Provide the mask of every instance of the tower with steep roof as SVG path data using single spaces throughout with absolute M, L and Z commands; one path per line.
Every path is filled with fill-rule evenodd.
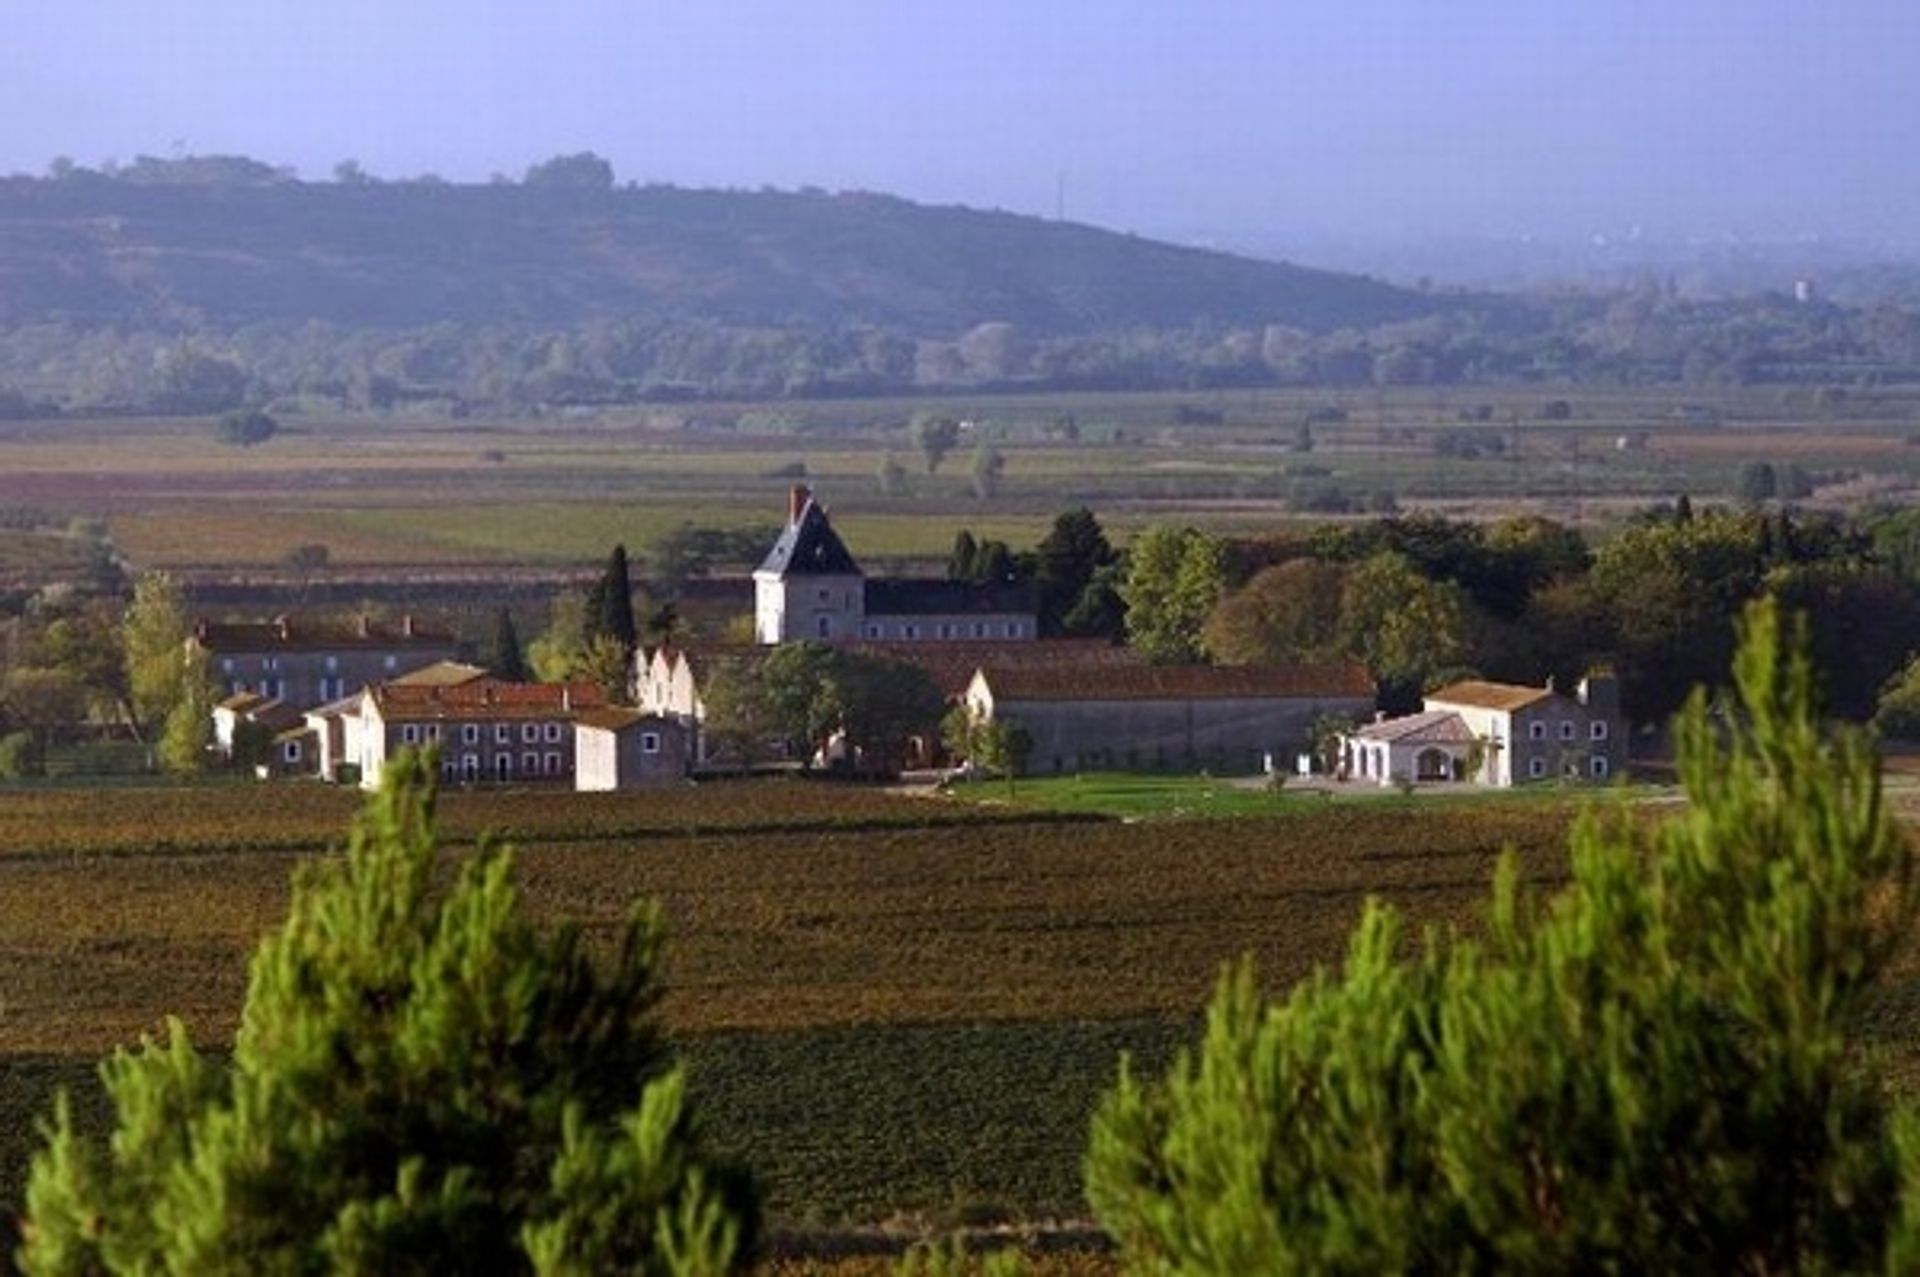
M 756 641 L 766 644 L 808 640 L 828 642 L 859 638 L 865 616 L 865 576 L 842 540 L 832 527 L 825 509 L 815 501 L 808 487 L 797 485 L 791 490 L 787 524 L 770 552 L 755 573 Z

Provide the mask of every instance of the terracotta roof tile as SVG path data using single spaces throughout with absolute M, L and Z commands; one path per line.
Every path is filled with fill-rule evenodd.
M 1076 666 L 1028 667 L 984 663 L 980 671 L 996 701 L 1120 701 L 1263 698 L 1288 699 L 1350 699 L 1370 701 L 1376 696 L 1373 680 L 1363 667 L 1348 664 L 1285 666 L 1137 666 L 1124 669 Z
M 451 648 L 458 642 L 452 632 L 419 624 L 410 617 L 394 624 L 363 617 L 357 622 L 322 621 L 283 616 L 260 622 L 195 622 L 194 637 L 202 647 L 214 652 L 389 649 L 394 648 Z
M 388 682 L 371 685 L 367 690 L 382 716 L 389 719 L 456 719 L 493 720 L 571 718 L 576 712 L 607 707 L 607 699 L 601 687 L 588 681 L 559 684 L 514 683 L 488 678 L 457 685 L 411 685 Z
M 1457 705 L 1506 712 L 1517 711 L 1554 695 L 1553 691 L 1546 688 L 1473 680 L 1467 680 L 1448 685 L 1427 695 L 1424 699 L 1426 705 Z

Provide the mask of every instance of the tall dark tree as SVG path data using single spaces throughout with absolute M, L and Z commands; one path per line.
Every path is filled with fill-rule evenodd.
M 1100 569 L 1114 562 L 1116 555 L 1099 522 L 1089 509 L 1082 507 L 1060 514 L 1036 551 L 1036 582 L 1040 590 L 1041 624 L 1044 634 L 1070 633 L 1065 623 Z
M 947 567 L 947 578 L 953 581 L 970 581 L 974 579 L 974 568 L 978 553 L 978 547 L 972 532 L 962 528 L 955 536 Z
M 608 637 L 618 640 L 629 652 L 638 645 L 638 629 L 633 606 L 633 597 L 628 559 L 624 544 L 616 544 L 601 578 L 594 588 L 591 598 L 590 624 L 592 629 L 591 637 Z
M 501 679 L 516 682 L 530 681 L 530 675 L 511 611 L 503 606 L 498 611 L 492 653 L 491 667 L 494 674 Z

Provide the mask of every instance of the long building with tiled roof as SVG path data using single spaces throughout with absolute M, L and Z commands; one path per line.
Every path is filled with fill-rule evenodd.
M 249 691 L 304 709 L 350 696 L 371 682 L 393 678 L 425 666 L 457 658 L 461 644 L 450 631 L 420 623 L 410 614 L 390 623 L 364 615 L 344 623 L 280 615 L 267 621 L 229 622 L 203 620 L 196 623 L 189 642 L 205 654 L 212 679 L 225 696 Z
M 984 664 L 971 680 L 964 703 L 975 720 L 1019 728 L 1029 741 L 1028 769 L 1041 774 L 1089 770 L 1192 769 L 1200 766 L 1228 773 L 1289 766 L 1292 758 L 1309 750 L 1317 722 L 1333 715 L 1351 720 L 1369 714 L 1376 698 L 1373 680 L 1362 667 L 1347 665 L 1280 667 L 1142 666 L 1122 670 L 1079 667 L 1033 668 L 1010 664 Z

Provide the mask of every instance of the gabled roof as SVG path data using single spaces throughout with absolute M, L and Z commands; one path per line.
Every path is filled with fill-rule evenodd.
M 677 726 L 671 720 L 655 715 L 646 714 L 634 709 L 618 707 L 608 707 L 584 711 L 575 716 L 574 721 L 579 726 L 619 733 L 644 725 L 651 725 L 656 728 Z
M 1554 696 L 1555 692 L 1550 688 L 1508 684 L 1476 680 L 1466 680 L 1449 685 L 1424 696 L 1425 706 L 1463 706 L 1505 712 L 1514 712 Z
M 903 661 L 925 669 L 946 696 L 957 697 L 965 692 L 976 670 L 987 664 L 997 669 L 1087 669 L 1146 668 L 1134 650 L 1099 639 L 1057 639 L 1028 642 L 960 641 L 867 641 L 846 645 L 853 650 Z
M 488 671 L 484 668 L 458 661 L 442 660 L 390 679 L 390 683 L 409 686 L 456 686 L 489 677 Z
M 809 497 L 798 517 L 788 525 L 757 570 L 779 576 L 802 575 L 859 575 L 861 571 L 848 549 L 832 527 L 823 508 Z
M 1354 738 L 1368 741 L 1409 744 L 1432 743 L 1470 743 L 1474 738 L 1473 733 L 1457 712 L 1449 710 L 1430 710 L 1368 724 L 1350 733 Z
M 255 652 L 379 650 L 417 648 L 450 649 L 458 644 L 452 632 L 419 624 L 409 614 L 393 625 L 362 615 L 352 622 L 320 621 L 284 616 L 258 622 L 195 622 L 193 637 L 204 649 L 216 653 Z
M 1137 666 L 1132 668 L 1026 667 L 996 663 L 983 665 L 980 673 L 996 702 L 1129 701 L 1223 699 L 1345 699 L 1371 701 L 1375 695 L 1374 681 L 1362 666 L 1347 664 L 1284 666 Z
M 410 685 L 391 682 L 372 684 L 365 690 L 384 719 L 461 719 L 481 721 L 532 719 L 572 718 L 577 712 L 607 707 L 607 698 L 600 685 L 588 681 L 559 684 L 515 683 L 486 678 L 456 685 Z
M 215 709 L 223 709 L 239 715 L 247 713 L 258 706 L 267 703 L 269 698 L 256 692 L 242 691 L 226 697 L 215 705 Z
M 1037 615 L 1039 590 L 1031 584 L 984 584 L 934 579 L 868 579 L 863 587 L 866 619 L 894 616 L 933 615 Z

